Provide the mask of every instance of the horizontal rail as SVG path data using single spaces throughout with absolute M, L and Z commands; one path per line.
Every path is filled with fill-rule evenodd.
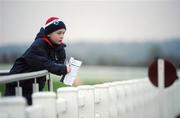
M 0 79 L 0 83 L 6 83 L 15 82 L 23 80 L 26 80 L 39 77 L 45 76 L 49 73 L 48 72 L 47 70 L 44 70 L 40 71 L 32 72 L 24 73 L 16 74 L 1 76 Z
M 9 71 L 11 70 L 0 70 L 0 76 L 9 75 Z

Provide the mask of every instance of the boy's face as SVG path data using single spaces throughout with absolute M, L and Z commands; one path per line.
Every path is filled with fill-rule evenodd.
M 60 29 L 56 31 L 51 33 L 50 35 L 49 33 L 49 37 L 52 42 L 53 43 L 58 45 L 61 44 L 64 38 L 64 35 L 66 30 L 64 29 Z

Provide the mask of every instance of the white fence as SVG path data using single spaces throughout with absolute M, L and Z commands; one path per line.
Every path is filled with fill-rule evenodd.
M 180 115 L 180 80 L 176 80 L 173 85 L 165 89 L 163 84 L 164 82 L 164 66 L 158 66 L 158 74 L 158 81 L 159 87 L 157 88 L 153 86 L 150 82 L 148 78 L 134 80 L 122 81 L 100 84 L 92 86 L 88 85 L 84 85 L 77 87 L 67 87 L 59 88 L 56 93 L 52 92 L 52 81 L 50 81 L 51 88 L 51 92 L 38 92 L 38 85 L 36 82 L 36 78 L 42 76 L 48 75 L 48 71 L 42 71 L 30 73 L 5 76 L 0 78 L 0 83 L 5 83 L 14 81 L 18 81 L 27 79 L 34 78 L 35 82 L 33 85 L 34 92 L 32 98 L 33 103 L 31 106 L 27 106 L 26 100 L 21 96 L 22 91 L 20 86 L 17 87 L 16 97 L 0 97 L 0 118 L 174 118 L 178 115 Z
M 27 106 L 26 102 L 24 98 L 19 96 L 15 97 L 0 97 L 0 118 L 62 118 L 175 118 L 180 112 L 180 83 L 178 80 L 170 87 L 166 89 L 160 95 L 160 90 L 152 85 L 147 78 L 142 79 L 126 81 L 122 81 L 109 83 L 100 84 L 92 86 L 88 85 L 84 85 L 77 87 L 70 87 L 58 88 L 57 93 L 51 92 L 37 92 L 32 94 L 33 101 L 33 105 Z

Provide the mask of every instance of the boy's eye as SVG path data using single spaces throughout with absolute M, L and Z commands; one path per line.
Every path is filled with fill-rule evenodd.
M 63 34 L 66 32 L 57 32 L 57 34 L 60 34 L 58 35 Z

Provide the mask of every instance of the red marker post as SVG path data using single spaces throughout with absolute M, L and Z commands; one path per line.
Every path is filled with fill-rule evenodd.
M 165 100 L 165 88 L 167 88 L 171 86 L 175 81 L 177 77 L 176 70 L 176 69 L 173 64 L 166 60 L 160 59 L 157 60 L 150 65 L 149 68 L 148 73 L 150 82 L 156 87 L 158 87 L 159 95 L 159 118 L 166 118 L 165 113 L 165 107 L 164 107 L 166 103 Z
M 176 69 L 173 64 L 166 60 L 160 59 L 158 60 L 153 62 L 149 67 L 148 73 L 149 79 L 152 84 L 157 87 L 164 86 L 165 88 L 169 87 L 174 83 L 177 78 Z M 163 82 L 162 85 L 158 85 L 161 84 L 161 80 L 160 82 L 160 80 L 159 79 L 158 81 L 159 75 L 161 79 L 160 73 L 165 73 L 162 75 L 164 79 L 163 79 L 164 81 L 162 81 L 162 83 Z

